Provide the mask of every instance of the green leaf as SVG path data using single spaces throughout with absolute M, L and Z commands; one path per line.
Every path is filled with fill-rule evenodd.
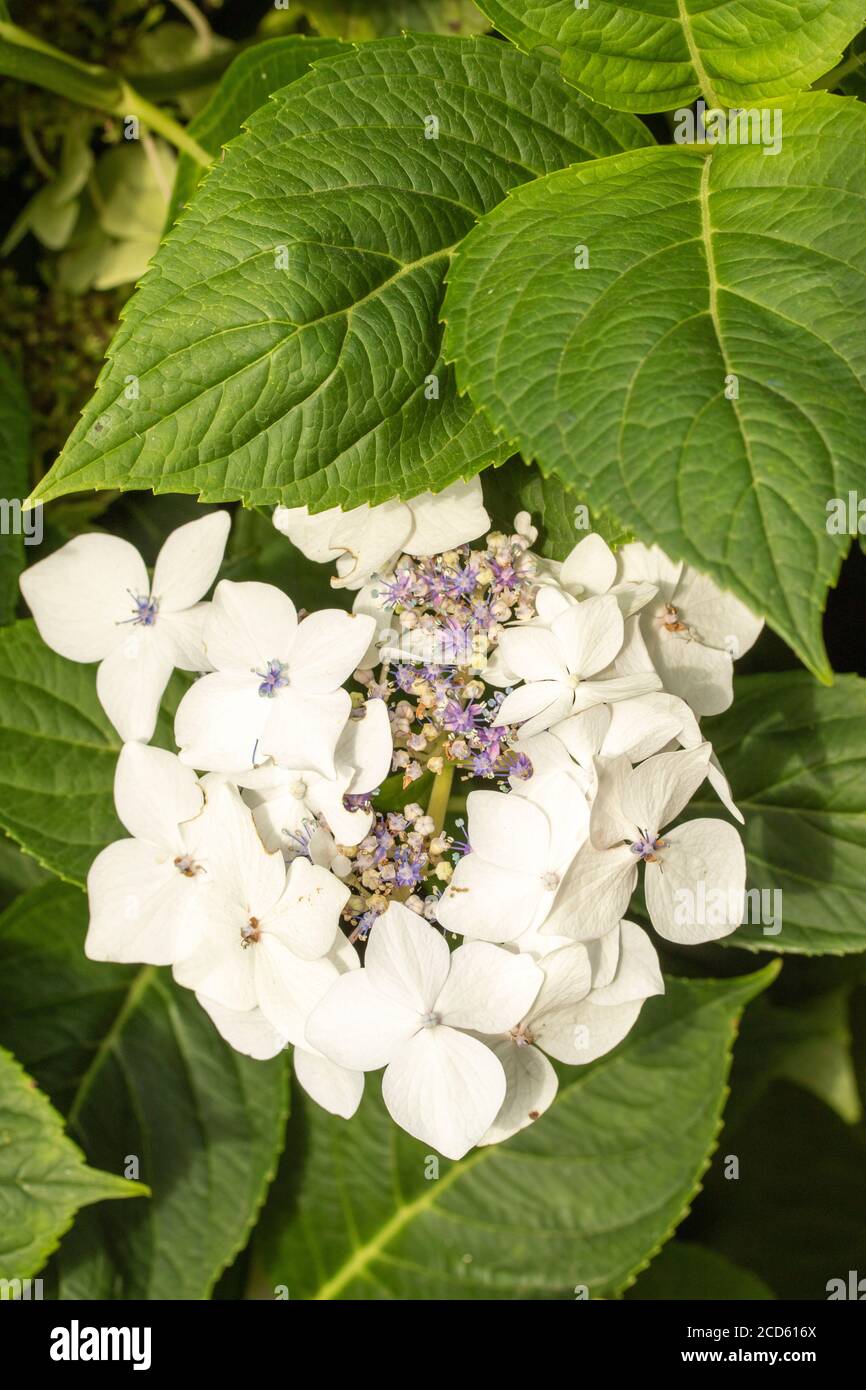
M 627 1299 L 641 1301 L 701 1301 L 772 1300 L 775 1296 L 767 1286 L 751 1272 L 736 1265 L 714 1251 L 693 1243 L 677 1239 L 668 1243 L 649 1267 L 626 1294 Z
M 367 0 L 306 0 L 296 7 L 321 34 L 357 41 L 366 41 L 407 30 L 443 34 L 478 34 L 489 28 L 488 22 L 472 0 L 377 0 L 372 4 Z
M 478 0 L 481 8 L 498 30 L 527 51 L 541 45 L 561 54 L 563 75 L 597 101 L 623 111 L 658 112 L 686 106 L 702 95 L 712 108 L 743 107 L 806 88 L 834 65 L 865 20 L 860 0 L 670 0 L 648 6 L 592 0 L 579 9 L 573 0 Z
M 242 52 L 235 58 L 205 106 L 188 125 L 187 130 L 203 148 L 216 158 L 223 146 L 240 133 L 245 120 L 275 92 L 298 79 L 314 61 L 339 53 L 341 45 L 333 40 L 291 35 L 261 42 Z M 167 222 L 170 227 L 191 197 L 204 172 L 202 166 L 188 154 L 182 154 L 178 163 Z
M 742 925 L 724 944 L 799 954 L 866 951 L 866 911 L 863 899 L 866 859 L 866 681 L 853 675 L 839 676 L 833 689 L 821 689 L 803 672 L 746 676 L 736 680 L 734 704 L 728 711 L 703 725 L 732 785 L 735 800 L 746 819 L 742 832 L 748 859 L 750 888 L 781 893 L 781 931 L 767 933 L 758 922 Z M 689 815 L 720 815 L 719 803 L 704 789 L 689 807 Z
M 45 646 L 31 621 L 20 621 L 0 633 L 0 827 L 45 867 L 69 881 L 82 885 L 96 852 L 124 834 L 113 807 L 114 766 L 122 743 L 97 701 L 94 667 L 66 661 Z M 172 721 L 169 711 L 181 688 L 177 676 L 168 690 L 154 740 L 164 746 L 171 742 Z
M 146 1207 L 102 1209 L 79 1219 L 55 1261 L 59 1298 L 203 1299 L 248 1238 L 282 1147 L 287 1101 L 286 1056 L 260 1063 L 236 1053 L 224 1043 L 191 992 L 175 987 L 168 972 L 90 962 L 83 953 L 87 900 L 75 890 L 55 882 L 20 899 L 0 920 L 0 1032 L 69 1117 L 69 1125 L 91 1160 L 121 1170 L 134 1155 L 153 1197 Z
M 733 1076 L 732 1099 L 728 1109 L 728 1125 L 733 1126 L 759 1102 L 772 1080 L 790 1080 L 810 1091 L 832 1109 L 848 1124 L 857 1124 L 863 1115 L 852 1054 L 852 1038 L 848 1014 L 851 985 L 800 1002 L 796 1008 L 783 1007 L 762 999 L 748 1012 L 739 1041 Z
M 0 1048 L 0 1255 L 0 1279 L 24 1279 L 40 1270 L 81 1207 L 106 1200 L 147 1195 L 147 1188 L 140 1183 L 87 1167 L 82 1153 L 64 1133 L 62 1119 L 9 1051 Z
M 494 41 L 409 37 L 366 45 L 317 66 L 257 111 L 197 192 L 126 310 L 95 395 L 57 463 L 37 490 L 42 501 L 82 488 L 121 487 L 199 493 L 203 499 L 348 507 L 443 487 L 507 456 L 508 448 L 467 399 L 459 399 L 441 358 L 439 312 L 444 274 L 454 248 L 480 216 L 517 184 L 560 166 L 650 141 L 635 118 L 594 110 L 560 79 L 556 68 Z M 139 378 L 138 400 L 124 399 L 127 375 Z M 425 139 L 425 119 L 439 121 L 439 139 Z
M 23 502 L 29 491 L 30 437 L 30 420 L 29 403 L 19 378 L 4 358 L 0 355 L 0 497 L 7 510 L 3 515 L 3 527 L 0 536 L 0 626 L 13 622 L 18 601 L 18 577 L 24 566 L 24 535 L 15 533 L 11 505 Z
M 485 504 L 495 526 L 506 533 L 512 532 L 515 517 L 519 511 L 528 511 L 539 533 L 532 550 L 548 559 L 562 561 L 589 530 L 601 535 L 613 549 L 635 538 L 606 511 L 591 508 L 583 501 L 579 492 L 568 487 L 555 477 L 545 478 L 535 465 L 527 465 L 519 458 L 514 458 L 501 467 L 485 475 L 484 486 Z
M 502 1145 L 477 1149 L 455 1163 L 440 1158 L 437 1178 L 425 1146 L 395 1128 L 378 1097 L 378 1078 L 369 1077 L 360 1111 L 348 1126 L 310 1105 L 293 1122 L 284 1168 L 260 1228 L 267 1280 L 287 1286 L 292 1299 L 569 1299 L 584 1284 L 594 1297 L 620 1291 L 672 1232 L 688 1208 L 716 1140 L 737 1016 L 747 1001 L 771 983 L 773 967 L 754 975 L 721 981 L 667 981 L 667 994 L 646 1004 L 637 1027 L 617 1050 L 584 1069 L 565 1069 L 557 1102 L 539 1123 Z M 302 1147 L 306 1158 L 301 1171 L 296 1158 Z
M 866 1246 L 866 1215 L 863 1203 L 863 1134 L 854 1132 L 818 1100 L 790 1083 L 776 1083 L 761 1106 L 759 1122 L 744 1126 L 722 1146 L 739 1160 L 738 1177 L 725 1177 L 725 1154 L 719 1153 L 705 1182 L 706 1190 L 694 1209 L 689 1235 L 753 1271 L 773 1288 L 780 1299 L 827 1300 L 830 1279 L 848 1280 L 848 1270 L 858 1268 L 863 1277 L 862 1252 Z
M 20 893 L 49 880 L 50 876 L 34 859 L 22 851 L 20 847 L 9 837 L 2 835 L 0 839 L 0 910 L 6 907 Z
M 866 312 L 866 239 L 863 234 L 862 189 L 866 168 L 866 109 L 851 99 L 812 94 L 782 101 L 784 148 L 768 158 L 757 145 L 666 147 L 636 151 L 560 172 L 517 190 L 467 237 L 452 268 L 445 306 L 447 357 L 456 359 L 459 383 L 524 453 L 633 527 L 638 536 L 710 574 L 768 620 L 821 679 L 831 679 L 820 631 L 827 586 L 835 583 L 849 537 L 827 533 L 829 499 L 843 498 L 862 481 L 862 442 L 866 432 L 866 341 L 860 329 Z

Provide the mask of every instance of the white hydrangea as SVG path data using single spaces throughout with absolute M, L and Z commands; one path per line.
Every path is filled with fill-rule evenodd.
M 192 991 L 228 1045 L 261 1061 L 292 1046 L 298 1081 L 320 1106 L 348 1119 L 361 1103 L 365 1072 L 383 1070 L 383 1099 L 395 1123 L 449 1158 L 504 1140 L 544 1115 L 559 1085 L 551 1060 L 579 1068 L 617 1046 L 635 1024 L 645 1001 L 665 991 L 658 957 L 649 933 L 626 916 L 642 863 L 648 914 L 659 937 L 688 944 L 725 936 L 740 920 L 746 870 L 740 835 L 728 819 L 679 817 L 705 779 L 734 818 L 742 820 L 699 719 L 730 704 L 733 659 L 755 641 L 761 625 L 738 601 L 653 547 L 630 544 L 615 555 L 599 535 L 584 536 L 560 565 L 536 556 L 533 519 L 521 512 L 511 536 L 495 532 L 470 546 L 490 525 L 477 480 L 408 501 L 316 514 L 278 508 L 273 521 L 310 559 L 337 564 L 334 587 L 357 590 L 354 615 L 334 608 L 306 615 L 275 585 L 220 581 L 211 603 L 201 602 L 218 573 L 230 525 L 227 512 L 213 513 L 168 537 L 151 578 L 129 543 L 104 535 L 81 537 L 25 573 L 21 586 L 45 642 L 74 661 L 99 661 L 98 694 L 125 742 L 117 764 L 114 799 L 129 836 L 103 849 L 90 870 L 87 952 L 94 959 L 169 965 L 178 984 Z M 175 667 L 197 674 L 176 710 L 176 752 L 148 746 L 167 680 Z M 717 892 L 727 908 L 708 922 L 681 909 L 701 888 Z

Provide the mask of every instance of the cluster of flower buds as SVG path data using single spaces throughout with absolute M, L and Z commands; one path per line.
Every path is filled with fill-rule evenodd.
M 617 1046 L 634 1024 L 646 999 L 665 989 L 650 934 L 626 916 L 642 864 L 647 911 L 658 935 L 684 944 L 710 940 L 733 931 L 742 917 L 746 861 L 731 819 L 678 817 L 705 780 L 734 819 L 742 819 L 698 720 L 731 703 L 733 659 L 754 642 L 761 625 L 738 601 L 656 549 L 630 543 L 615 555 L 598 535 L 586 535 L 561 565 L 535 555 L 532 519 L 521 513 L 510 536 L 492 531 L 476 480 L 408 501 L 318 514 L 278 508 L 273 521 L 311 561 L 336 563 L 335 588 L 355 591 L 353 614 L 336 608 L 305 615 L 274 585 L 219 581 L 211 602 L 201 602 L 219 572 L 230 523 L 227 512 L 211 513 L 170 535 L 151 576 L 129 543 L 103 534 L 80 537 L 25 572 L 21 586 L 45 642 L 70 660 L 99 663 L 96 692 L 124 740 L 115 781 L 116 810 L 130 836 L 101 850 L 89 874 L 90 923 L 85 950 L 94 959 L 170 965 L 177 983 L 192 991 L 231 1046 L 262 1059 L 292 1045 L 298 1080 L 330 1112 L 349 1118 L 360 1104 L 366 1072 L 383 1069 L 383 1100 L 397 1123 L 450 1158 L 508 1137 L 540 1117 L 557 1094 L 553 1060 L 581 1066 Z M 175 712 L 176 752 L 151 746 L 160 702 L 174 667 L 196 674 Z

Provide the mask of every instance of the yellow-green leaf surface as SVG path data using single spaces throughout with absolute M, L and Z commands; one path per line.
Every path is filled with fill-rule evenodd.
M 516 190 L 467 237 L 453 263 L 445 305 L 447 357 L 456 359 L 459 385 L 541 470 L 579 487 L 589 504 L 607 507 L 638 535 L 709 574 L 766 618 L 822 680 L 831 678 L 820 631 L 827 586 L 835 583 L 850 537 L 828 533 L 827 503 L 863 486 L 866 427 L 866 221 L 866 108 L 852 99 L 810 94 L 781 101 L 783 147 L 773 156 L 756 144 L 653 147 L 575 167 Z
M 860 0 L 655 0 L 651 3 L 609 3 L 605 0 L 529 0 L 480 0 L 481 7 L 498 30 L 527 51 L 541 46 L 561 54 L 563 75 L 596 100 L 621 110 L 659 112 L 689 105 L 700 95 L 715 108 L 747 106 L 809 87 L 813 81 L 832 68 L 866 19 Z

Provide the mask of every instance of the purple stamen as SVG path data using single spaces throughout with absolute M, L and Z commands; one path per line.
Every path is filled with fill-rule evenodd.
M 287 664 L 274 659 L 269 661 L 266 672 L 253 670 L 253 674 L 259 676 L 261 680 L 258 691 L 259 695 L 264 698 L 273 698 L 278 689 L 288 686 L 289 680 L 285 673 L 288 669 Z

